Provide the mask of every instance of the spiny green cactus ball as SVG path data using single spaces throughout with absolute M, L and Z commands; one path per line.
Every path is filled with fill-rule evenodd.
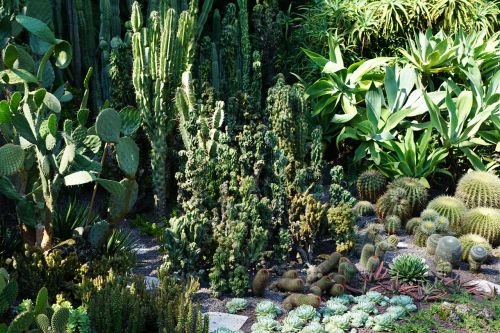
M 404 190 L 407 198 L 410 203 L 412 215 L 416 215 L 423 209 L 427 203 L 428 193 L 427 189 L 425 187 L 418 179 L 410 177 L 401 177 L 393 181 L 389 186 L 389 188 L 393 188 L 398 187 Z
M 399 188 L 391 188 L 383 195 L 377 200 L 376 207 L 376 211 L 379 218 L 383 219 L 388 216 L 393 215 L 397 216 L 402 220 L 404 220 L 410 216 L 411 212 L 411 208 L 410 203 L 406 197 L 406 193 L 403 189 Z
M 480 171 L 473 171 L 463 176 L 458 183 L 456 190 L 455 196 L 463 201 L 468 208 L 485 207 L 500 208 L 500 178 L 488 172 Z
M 439 239 L 443 237 L 442 235 L 438 234 L 433 234 L 429 236 L 426 241 L 426 245 L 427 253 L 431 255 L 434 255 Z
M 407 221 L 406 226 L 405 224 L 405 229 L 408 233 L 409 234 L 415 234 L 416 229 L 417 229 L 422 221 L 423 220 L 419 217 L 415 217 Z
M 449 226 L 449 222 L 447 218 L 443 216 L 439 216 L 435 221 L 436 229 L 437 232 L 442 233 L 446 233 L 448 230 Z
M 472 209 L 465 214 L 464 221 L 464 225 L 467 232 L 479 235 L 487 239 L 490 244 L 494 246 L 500 243 L 500 210 L 492 208 L 479 207 Z
M 473 234 L 467 234 L 460 237 L 459 238 L 460 241 L 462 245 L 462 253 L 461 260 L 463 261 L 467 261 L 470 250 L 474 245 L 480 245 L 486 248 L 489 254 L 493 253 L 492 252 L 492 248 L 487 239 L 479 235 Z
M 420 217 L 422 220 L 431 221 L 435 221 L 440 215 L 438 212 L 433 209 L 426 209 L 422 211 Z
M 386 218 L 384 222 L 384 228 L 387 233 L 391 235 L 394 235 L 398 233 L 401 227 L 401 220 L 398 216 L 391 215 Z
M 371 216 L 375 214 L 374 208 L 372 203 L 368 201 L 359 201 L 353 208 L 352 210 L 354 214 L 358 217 Z
M 396 248 L 400 240 L 398 236 L 394 234 L 392 234 L 387 238 L 387 242 L 391 245 L 392 248 Z
M 429 202 L 427 208 L 432 209 L 442 216 L 446 217 L 450 223 L 449 230 L 457 234 L 462 233 L 463 223 L 463 219 L 467 209 L 464 203 L 459 199 L 454 197 L 448 196 L 439 196 Z
M 367 170 L 361 174 L 358 178 L 357 183 L 357 188 L 359 196 L 361 200 L 366 200 L 375 203 L 376 201 L 385 190 L 386 188 L 386 179 L 380 172 L 373 170 Z

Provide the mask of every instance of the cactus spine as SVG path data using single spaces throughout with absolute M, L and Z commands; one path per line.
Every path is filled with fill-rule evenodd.
M 385 191 L 386 187 L 386 179 L 380 172 L 373 170 L 369 170 L 362 173 L 359 177 L 357 181 L 357 188 L 359 196 L 361 200 L 366 200 L 375 203 L 381 194 Z
M 474 208 L 467 212 L 464 218 L 464 225 L 467 232 L 479 235 L 483 237 L 488 240 L 490 244 L 494 246 L 500 243 L 500 210 L 491 208 L 478 207 L 480 208 Z
M 461 200 L 454 197 L 448 196 L 440 196 L 430 201 L 427 208 L 435 210 L 438 214 L 447 218 L 450 223 L 449 230 L 457 234 L 463 233 L 463 219 L 467 209 L 465 205 Z
M 185 11 L 179 14 L 167 5 L 168 1 L 164 0 L 160 2 L 161 13 L 153 11 L 147 27 L 143 27 L 143 20 L 140 6 L 137 1 L 133 4 L 131 21 L 133 31 L 132 44 L 134 62 L 133 67 L 133 81 L 136 94 L 136 100 L 142 116 L 144 128 L 151 145 L 151 164 L 155 197 L 155 206 L 160 217 L 165 211 L 166 203 L 166 185 L 167 171 L 166 167 L 167 147 L 167 138 L 172 127 L 175 103 L 174 98 L 177 88 L 180 84 L 183 71 L 189 69 L 192 56 L 195 35 L 194 12 L 190 11 Z
M 390 189 L 383 195 L 377 200 L 376 207 L 377 215 L 382 219 L 388 216 L 393 215 L 397 216 L 402 220 L 404 220 L 410 216 L 411 212 L 411 207 L 410 203 L 406 197 L 406 192 L 400 188 L 396 187 Z
M 488 252 L 486 248 L 484 246 L 480 245 L 474 245 L 470 250 L 468 257 L 468 261 L 470 266 L 470 270 L 476 272 L 480 270 L 482 263 L 486 260 L 488 256 Z
M 482 171 L 473 171 L 463 176 L 458 183 L 455 195 L 458 199 L 462 200 L 468 208 L 484 207 L 499 208 L 500 210 L 500 178 L 491 173 Z

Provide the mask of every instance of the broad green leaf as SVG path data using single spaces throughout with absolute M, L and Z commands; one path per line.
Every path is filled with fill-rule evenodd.
M 387 61 L 391 59 L 390 57 L 381 57 L 372 59 L 366 61 L 362 64 L 351 74 L 349 78 L 350 82 L 359 82 L 363 75 L 364 75 L 372 70 L 381 66 L 387 63 Z
M 328 62 L 329 60 L 319 54 L 312 51 L 308 50 L 304 48 L 301 48 L 304 53 L 318 66 L 321 68 L 325 68 L 324 67 Z
M 57 134 L 57 118 L 55 114 L 50 114 L 50 117 L 49 115 L 47 125 L 48 127 L 49 133 L 53 135 L 55 137 Z
M 464 153 L 471 164 L 475 170 L 479 170 L 483 171 L 487 169 L 485 166 L 482 162 L 480 157 L 473 151 L 469 148 L 461 148 L 460 150 Z
M 367 116 L 371 124 L 373 132 L 377 130 L 381 114 L 382 98 L 382 93 L 379 88 L 378 90 L 373 83 L 365 96 L 365 100 L 367 108 Z
M 56 44 L 57 42 L 53 33 L 47 25 L 43 22 L 35 18 L 22 15 L 16 15 L 16 21 L 31 33 L 39 38 L 44 41 L 51 44 Z
M 71 62 L 72 58 L 72 49 L 70 44 L 66 41 L 61 40 L 57 40 L 57 44 L 54 49 L 54 55 L 56 59 L 56 60 L 55 64 L 57 68 L 63 69 L 67 68 Z
M 44 104 L 52 111 L 56 113 L 60 113 L 61 109 L 61 105 L 59 100 L 52 94 L 48 92 L 47 92 L 44 97 Z
M 12 119 L 12 115 L 10 109 L 9 103 L 5 100 L 1 100 L 3 101 L 0 101 L 0 124 L 8 124 L 10 123 Z
M 15 62 L 18 58 L 18 52 L 16 46 L 12 44 L 8 44 L 3 53 L 3 60 L 5 67 L 11 69 L 14 65 Z
M 68 186 L 82 185 L 91 182 L 93 182 L 96 178 L 94 175 L 87 171 L 79 171 L 74 173 L 73 173 L 64 177 L 65 185 Z

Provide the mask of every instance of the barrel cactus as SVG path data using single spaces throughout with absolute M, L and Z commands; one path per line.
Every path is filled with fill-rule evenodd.
M 377 201 L 380 196 L 385 191 L 386 187 L 386 179 L 380 172 L 373 170 L 369 170 L 364 172 L 358 177 L 357 184 L 357 188 L 360 199 L 369 201 L 373 203 Z
M 436 226 L 434 222 L 432 221 L 424 220 L 419 226 L 416 230 L 415 235 L 415 242 L 417 246 L 421 247 L 425 247 L 427 238 L 432 234 L 436 232 Z
M 440 215 L 438 212 L 433 209 L 426 209 L 421 212 L 420 218 L 422 218 L 422 220 L 433 221 L 435 221 Z
M 422 220 L 420 217 L 416 217 L 407 221 L 406 225 L 405 226 L 405 230 L 406 230 L 408 234 L 415 234 L 415 232 L 418 228 L 419 227 Z
M 393 188 L 397 187 L 403 189 L 410 204 L 411 208 L 411 213 L 414 215 L 418 214 L 425 206 L 427 204 L 428 192 L 424 185 L 416 178 L 408 177 L 400 177 L 391 183 L 387 188 Z
M 463 262 L 468 260 L 469 253 L 471 248 L 475 245 L 480 245 L 484 247 L 488 252 L 490 255 L 492 252 L 492 248 L 487 239 L 479 235 L 473 234 L 467 234 L 460 237 L 459 238 L 460 241 L 462 246 L 462 254 L 461 258 Z
M 435 220 L 436 230 L 439 233 L 447 233 L 448 231 L 449 225 L 449 221 L 446 217 L 442 216 L 440 216 Z
M 406 197 L 406 193 L 403 189 L 399 188 L 391 188 L 383 195 L 377 200 L 376 207 L 376 211 L 379 218 L 383 219 L 388 216 L 393 215 L 398 217 L 403 220 L 409 217 L 411 213 L 411 207 L 410 203 Z
M 462 233 L 463 223 L 463 219 L 467 209 L 464 203 L 460 199 L 446 195 L 437 197 L 428 203 L 427 209 L 432 209 L 438 213 L 438 214 L 447 218 L 450 224 L 449 229 L 453 233 L 458 234 Z
M 464 221 L 465 228 L 467 232 L 475 234 L 482 236 L 487 239 L 490 244 L 494 246 L 500 243 L 500 210 L 492 208 L 479 207 L 472 209 L 465 214 Z
M 352 210 L 354 214 L 358 217 L 371 216 L 375 214 L 374 208 L 372 203 L 368 201 L 359 201 L 353 208 Z
M 436 260 L 441 260 L 450 262 L 452 265 L 456 265 L 460 260 L 462 252 L 462 247 L 460 242 L 457 237 L 451 236 L 444 236 L 438 240 L 438 243 L 436 248 L 435 253 Z
M 473 171 L 463 176 L 458 183 L 456 190 L 455 196 L 463 201 L 468 208 L 485 207 L 500 208 L 500 178 L 491 173 L 482 171 Z
M 427 253 L 431 255 L 434 255 L 439 239 L 443 237 L 442 235 L 438 234 L 433 234 L 429 236 L 426 241 L 426 245 Z
M 394 234 L 391 234 L 387 239 L 387 241 L 392 248 L 396 248 L 399 241 L 400 240 L 398 236 Z
M 399 231 L 401 227 L 401 220 L 398 216 L 391 215 L 386 218 L 384 222 L 384 228 L 387 233 L 391 235 L 397 234 Z
M 484 246 L 480 245 L 474 245 L 470 250 L 468 257 L 468 261 L 470 266 L 470 270 L 473 271 L 479 271 L 483 262 L 487 259 L 488 255 L 488 251 L 487 250 Z

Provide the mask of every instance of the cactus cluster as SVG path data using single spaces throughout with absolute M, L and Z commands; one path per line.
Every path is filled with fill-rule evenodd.
M 369 170 L 364 172 L 358 177 L 356 185 L 357 185 L 357 189 L 360 199 L 375 203 L 379 197 L 383 194 L 386 189 L 386 178 L 379 172 L 375 170 Z
M 488 240 L 489 243 L 493 246 L 500 244 L 500 210 L 492 208 L 478 207 L 470 210 L 465 214 L 464 219 L 464 227 L 466 232 L 476 234 L 481 236 Z
M 419 228 L 420 222 L 421 224 L 423 220 L 419 217 L 414 217 L 407 221 L 406 226 L 405 224 L 405 229 L 407 232 L 407 233 L 411 235 L 415 234 L 415 231 Z
M 411 204 L 407 198 L 405 190 L 398 187 L 393 188 L 389 189 L 377 200 L 376 207 L 376 211 L 379 218 L 383 219 L 390 215 L 394 215 L 398 217 L 402 220 L 406 220 L 411 214 L 412 209 Z
M 415 242 L 417 246 L 424 247 L 426 246 L 426 242 L 428 237 L 432 234 L 436 232 L 436 227 L 434 222 L 429 220 L 423 220 L 419 225 L 415 232 Z
M 424 185 L 416 178 L 406 177 L 400 177 L 391 183 L 388 187 L 389 189 L 394 188 L 400 188 L 404 190 L 406 194 L 406 197 L 410 204 L 411 214 L 413 216 L 417 215 L 425 206 L 427 203 L 428 192 Z
M 462 247 L 462 253 L 461 260 L 463 261 L 467 261 L 468 259 L 469 253 L 471 248 L 476 245 L 480 245 L 484 247 L 487 251 L 490 255 L 491 254 L 493 250 L 487 239 L 479 235 L 475 234 L 465 234 L 467 235 L 460 236 L 459 239 L 461 243 Z
M 438 234 L 433 234 L 429 236 L 426 241 L 426 245 L 427 253 L 434 256 L 436 249 L 439 239 L 443 237 L 442 235 Z
M 459 234 L 463 232 L 464 216 L 467 210 L 466 206 L 461 200 L 454 197 L 448 196 L 439 196 L 429 202 L 427 206 L 428 209 L 432 209 L 442 216 L 447 218 L 450 224 L 449 230 L 455 233 L 455 234 Z
M 455 195 L 458 199 L 462 200 L 468 208 L 487 207 L 500 209 L 500 178 L 491 173 L 482 171 L 473 171 L 463 176 L 458 182 Z
M 352 210 L 354 214 L 358 217 L 373 216 L 375 213 L 375 211 L 372 203 L 368 201 L 358 201 L 360 202 L 356 203 Z

